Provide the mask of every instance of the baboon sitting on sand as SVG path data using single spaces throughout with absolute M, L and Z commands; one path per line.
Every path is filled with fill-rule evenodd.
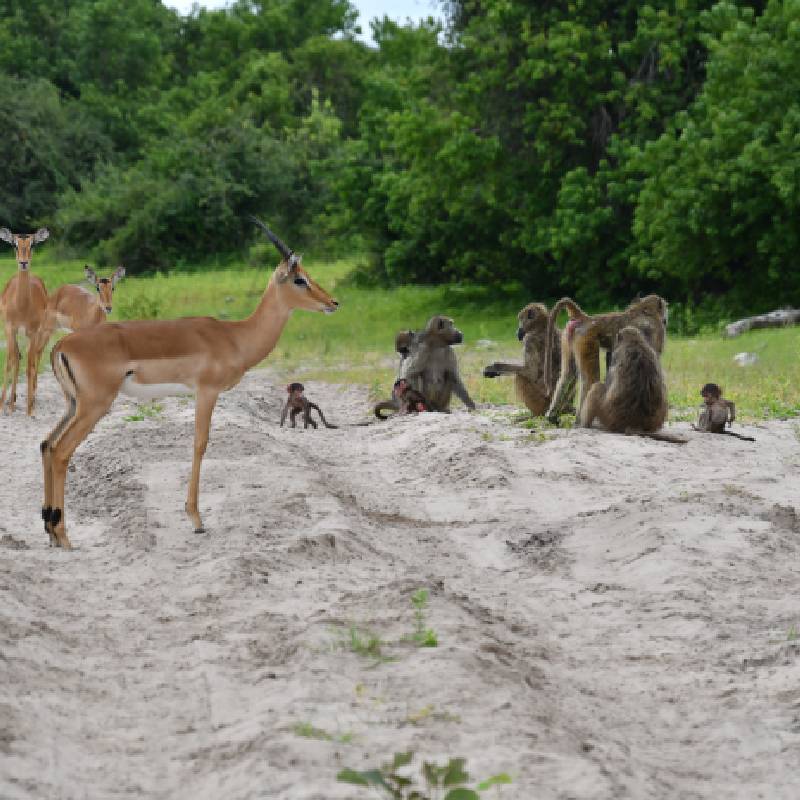
M 426 398 L 428 410 L 448 412 L 453 392 L 471 411 L 476 407 L 460 378 L 457 358 L 451 346 L 463 342 L 463 334 L 454 326 L 452 318 L 437 315 L 431 318 L 422 332 L 417 333 L 411 338 L 409 355 L 402 361 L 400 378 L 405 378 L 413 389 L 419 392 Z
M 722 396 L 722 389 L 715 383 L 706 383 L 700 391 L 704 402 L 704 406 L 700 413 L 697 425 L 692 426 L 694 430 L 711 433 L 730 435 L 746 441 L 756 441 L 753 437 L 745 436 L 726 429 L 731 426 L 736 417 L 735 404 Z
M 545 339 L 547 334 L 548 312 L 545 306 L 539 303 L 530 303 L 519 312 L 517 335 L 518 339 L 523 342 L 523 361 L 522 365 L 503 362 L 495 362 L 486 366 L 483 373 L 485 377 L 492 378 L 504 375 L 514 375 L 517 398 L 529 409 L 533 416 L 541 416 L 548 410 L 552 396 L 545 383 L 545 370 L 544 357 L 547 349 Z M 559 332 L 553 327 L 550 344 L 551 372 L 556 378 L 560 377 L 561 345 Z M 574 359 L 569 360 L 570 375 L 567 388 L 561 393 L 568 402 L 574 391 L 577 375 Z M 563 413 L 566 409 L 562 408 L 558 410 Z
M 666 419 L 668 410 L 667 389 L 658 355 L 649 344 L 640 330 L 628 325 L 618 333 L 605 383 L 595 383 L 589 391 L 579 417 L 580 425 L 590 428 L 596 418 L 607 431 L 619 433 L 651 433 L 659 430 Z

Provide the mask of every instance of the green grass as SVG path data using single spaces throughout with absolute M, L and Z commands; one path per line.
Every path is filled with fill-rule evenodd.
M 515 403 L 512 379 L 484 379 L 482 367 L 497 359 L 518 360 L 521 349 L 516 339 L 516 311 L 531 298 L 498 295 L 487 289 L 447 286 L 431 287 L 411 286 L 389 289 L 353 287 L 345 279 L 358 262 L 354 259 L 322 263 L 308 257 L 305 264 L 315 279 L 339 299 L 342 308 L 333 316 L 296 312 L 267 363 L 283 378 L 366 384 L 375 397 L 388 397 L 398 360 L 392 349 L 395 332 L 403 328 L 420 328 L 435 312 L 451 315 L 464 333 L 466 344 L 457 349 L 467 389 L 478 403 Z M 701 384 L 710 381 L 720 384 L 729 398 L 735 400 L 740 419 L 759 419 L 800 415 L 800 328 L 756 331 L 728 341 L 715 332 L 692 338 L 669 336 L 663 360 L 668 377 L 673 418 L 686 419 L 695 417 Z M 258 302 L 274 264 L 259 267 L 241 267 L 194 272 L 184 269 L 142 277 L 127 277 L 117 286 L 112 319 L 208 315 L 235 320 L 249 314 Z M 34 253 L 33 269 L 51 292 L 64 282 L 79 282 L 83 276 L 83 260 L 56 261 L 46 248 Z M 4 285 L 17 269 L 10 250 L 0 261 L 0 285 Z M 757 352 L 760 362 L 744 369 L 733 363 L 732 356 L 741 351 Z M 0 351 L 0 363 L 4 360 L 5 348 Z

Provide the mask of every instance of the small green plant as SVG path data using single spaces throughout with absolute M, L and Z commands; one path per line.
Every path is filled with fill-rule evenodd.
M 136 422 L 148 419 L 158 418 L 162 415 L 163 409 L 163 405 L 156 402 L 137 404 L 137 411 L 122 418 L 127 422 Z
M 480 800 L 480 793 L 492 787 L 511 783 L 511 778 L 503 772 L 477 784 L 474 789 L 467 786 L 471 780 L 465 769 L 465 758 L 451 758 L 443 767 L 427 761 L 422 761 L 421 774 L 425 785 L 424 790 L 414 787 L 415 780 L 399 772 L 411 764 L 414 758 L 414 752 L 395 753 L 391 762 L 376 769 L 361 771 L 346 768 L 337 773 L 337 781 L 360 786 L 377 788 L 394 800 Z
M 354 737 L 352 733 L 337 734 L 332 734 L 325 730 L 315 726 L 309 722 L 302 722 L 297 724 L 292 728 L 295 734 L 302 737 L 348 744 L 352 742 Z
M 362 631 L 356 625 L 351 625 L 349 629 L 347 638 L 344 642 L 348 649 L 352 652 L 364 657 L 374 658 L 380 660 L 387 660 L 382 654 L 382 647 L 383 643 L 380 637 L 369 631 Z
M 434 630 L 426 626 L 426 613 L 428 605 L 429 594 L 427 589 L 421 588 L 412 594 L 411 601 L 414 608 L 414 622 L 415 630 L 411 637 L 413 641 L 422 647 L 434 647 L 438 646 L 438 636 Z
M 787 636 L 787 641 L 797 641 L 800 637 L 800 632 L 798 632 L 796 626 L 792 625 L 789 629 Z

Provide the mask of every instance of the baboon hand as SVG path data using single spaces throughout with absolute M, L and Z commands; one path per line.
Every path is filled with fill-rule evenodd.
M 501 373 L 493 366 L 495 365 L 490 365 L 485 367 L 483 373 L 484 377 L 491 378 L 499 377 Z

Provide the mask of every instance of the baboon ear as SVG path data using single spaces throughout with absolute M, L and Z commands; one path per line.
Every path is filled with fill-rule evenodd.
M 2 227 L 0 230 L 0 239 L 10 244 L 14 245 L 14 236 L 8 228 Z
M 85 265 L 84 269 L 84 273 L 87 280 L 91 281 L 93 284 L 97 285 L 98 281 L 97 275 L 93 269 L 89 265 Z
M 126 272 L 124 266 L 119 265 L 116 269 L 112 275 L 111 280 L 112 290 L 121 279 L 125 276 Z
M 33 243 L 37 244 L 46 240 L 49 236 L 49 231 L 46 227 L 42 227 L 36 231 L 33 235 Z

